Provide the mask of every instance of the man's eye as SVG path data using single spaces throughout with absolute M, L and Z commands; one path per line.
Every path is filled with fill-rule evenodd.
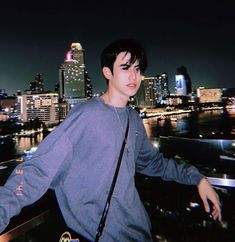
M 123 70 L 127 70 L 131 67 L 129 66 L 123 66 L 122 68 Z

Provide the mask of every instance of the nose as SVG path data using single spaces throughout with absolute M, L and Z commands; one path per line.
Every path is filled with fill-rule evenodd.
M 134 80 L 136 77 L 136 70 L 134 68 L 130 68 L 129 71 L 129 79 Z

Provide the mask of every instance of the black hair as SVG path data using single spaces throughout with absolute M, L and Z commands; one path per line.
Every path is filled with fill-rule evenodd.
M 113 65 L 119 53 L 123 52 L 130 53 L 131 57 L 130 60 L 130 64 L 134 64 L 136 60 L 140 63 L 139 64 L 140 72 L 143 74 L 147 67 L 147 60 L 146 53 L 142 45 L 137 41 L 133 39 L 120 39 L 110 44 L 102 51 L 101 56 L 101 68 L 106 67 L 108 67 L 113 73 Z

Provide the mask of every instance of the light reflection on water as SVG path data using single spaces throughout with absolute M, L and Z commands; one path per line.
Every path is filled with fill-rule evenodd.
M 213 110 L 199 113 L 195 112 L 188 114 L 182 114 L 166 117 L 160 119 L 156 117 L 150 118 L 143 122 L 146 129 L 147 133 L 150 138 L 156 138 L 160 136 L 183 136 L 193 138 L 222 138 L 235 139 L 235 109 L 230 109 L 226 111 L 222 110 Z
M 5 140 L 1 142 L 0 149 L 0 162 L 10 160 L 20 156 L 23 154 L 24 150 L 29 149 L 32 147 L 37 146 L 41 142 L 43 138 L 43 134 L 41 133 L 36 135 L 33 137 L 18 137 L 3 139 Z
M 27 149 L 29 149 L 34 146 L 37 146 L 43 139 L 43 135 L 44 134 L 40 133 L 38 134 L 34 137 L 17 137 L 15 141 L 16 143 L 15 142 L 16 152 L 19 154 L 23 154 L 23 151 Z
M 177 116 L 177 120 L 166 117 L 165 119 L 159 120 L 155 117 L 144 121 L 144 125 L 151 142 L 154 144 L 158 143 L 160 149 L 163 154 L 168 157 L 178 157 L 182 160 L 186 160 L 191 163 L 203 169 L 213 170 L 218 172 L 229 173 L 231 172 L 235 174 L 235 116 L 234 110 L 229 112 L 223 112 L 223 110 L 215 110 L 217 111 L 212 111 L 200 113 L 192 113 L 186 116 L 181 114 Z

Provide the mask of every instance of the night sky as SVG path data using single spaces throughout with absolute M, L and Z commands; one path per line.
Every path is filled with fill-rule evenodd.
M 99 92 L 105 89 L 106 84 L 101 73 L 99 58 L 101 50 L 111 41 L 125 37 L 135 38 L 142 42 L 146 49 L 148 55 L 149 63 L 145 76 L 152 76 L 166 72 L 169 76 L 170 91 L 174 92 L 174 76 L 178 67 L 185 66 L 193 82 L 193 88 L 204 86 L 209 88 L 218 87 L 235 87 L 235 0 L 207 1 L 185 1 L 150 0 L 139 1 L 135 0 L 97 1 L 93 0 L 61 1 L 9 1 L 0 3 L 0 89 L 5 89 L 8 94 L 16 93 L 17 89 L 23 90 L 27 89 L 37 73 L 42 73 L 47 90 L 54 90 L 54 85 L 58 80 L 58 71 L 72 42 L 80 42 L 85 51 L 86 68 L 92 81 L 94 91 Z

